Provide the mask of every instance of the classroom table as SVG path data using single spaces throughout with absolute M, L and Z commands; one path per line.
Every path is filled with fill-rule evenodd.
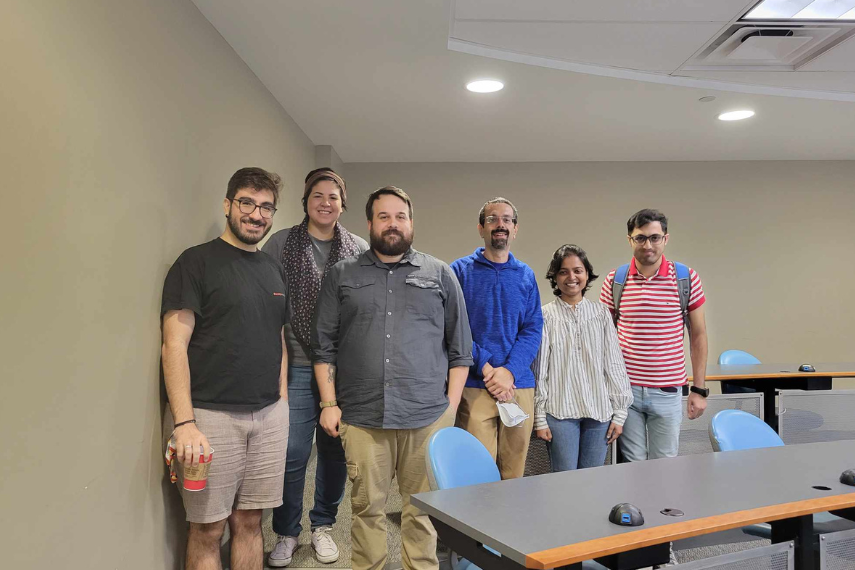
M 795 540 L 796 569 L 813 570 L 812 513 L 855 507 L 855 488 L 839 483 L 840 472 L 855 467 L 855 441 L 836 441 L 770 448 L 690 455 L 535 476 L 413 495 L 411 503 L 427 513 L 434 523 L 440 539 L 454 551 L 485 569 L 517 570 L 522 569 L 581 568 L 582 561 L 596 559 L 610 568 L 638 568 L 667 560 L 668 542 L 763 522 L 772 522 L 773 543 Z M 641 509 L 646 523 L 638 527 L 617 526 L 607 519 L 612 506 L 622 502 L 631 502 Z M 678 509 L 685 514 L 679 518 L 660 513 L 665 509 Z M 483 544 L 502 554 L 500 558 L 484 548 Z
M 800 363 L 775 363 L 767 364 L 729 365 L 711 364 L 707 366 L 706 381 L 728 381 L 751 380 L 756 381 L 756 386 L 764 393 L 764 421 L 777 431 L 778 426 L 776 400 L 776 391 L 782 389 L 827 390 L 832 389 L 832 378 L 855 377 L 855 361 L 846 363 L 811 363 L 817 371 L 813 372 L 798 372 Z M 688 380 L 692 381 L 691 371 Z

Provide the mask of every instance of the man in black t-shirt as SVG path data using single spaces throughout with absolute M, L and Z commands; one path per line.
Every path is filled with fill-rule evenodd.
M 164 284 L 161 313 L 163 330 L 162 363 L 169 404 L 163 432 L 174 440 L 177 461 L 185 466 L 198 464 L 200 457 L 214 454 L 204 491 L 187 491 L 179 484 L 190 528 L 185 568 L 220 568 L 220 542 L 228 519 L 231 538 L 231 569 L 261 568 L 263 564 L 262 509 L 281 505 L 289 422 L 287 396 L 287 356 L 282 327 L 288 320 L 288 288 L 278 263 L 255 247 L 271 228 L 280 185 L 278 175 L 256 168 L 242 168 L 230 178 L 223 207 L 228 222 L 220 238 L 184 251 L 169 271 Z M 183 469 L 175 469 L 180 479 Z

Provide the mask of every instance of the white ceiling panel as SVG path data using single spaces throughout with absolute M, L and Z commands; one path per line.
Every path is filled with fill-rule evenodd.
M 678 74 L 682 76 L 721 80 L 727 82 L 770 86 L 788 89 L 811 89 L 836 92 L 855 92 L 855 72 L 833 72 L 821 73 L 799 72 L 749 72 L 727 71 L 685 71 Z M 855 114 L 855 105 L 851 104 L 853 116 Z
M 463 21 L 454 23 L 453 38 L 513 52 L 576 62 L 647 71 L 671 72 L 679 67 L 722 28 L 719 24 L 700 23 L 680 24 L 646 23 L 642 24 L 620 23 L 532 23 Z
M 431 162 L 769 160 L 855 159 L 855 103 L 715 91 L 711 81 L 701 80 L 693 87 L 658 84 L 571 72 L 448 50 L 451 0 L 361 0 L 355 3 L 338 0 L 194 0 L 195 4 L 315 144 L 332 145 L 345 162 Z M 792 73 L 779 75 L 818 79 L 804 88 L 840 88 L 853 75 L 838 73 Z M 465 90 L 466 82 L 487 76 L 505 81 L 505 90 L 481 96 Z M 729 125 L 715 119 L 718 112 L 750 105 L 758 114 L 749 120 Z M 699 103 L 699 97 L 715 95 L 713 103 Z M 752 81 L 760 73 L 734 79 Z M 641 75 L 672 78 L 648 73 Z
M 813 60 L 804 65 L 799 68 L 798 72 L 822 72 L 826 71 L 847 72 L 855 72 L 855 35 L 845 41 L 832 48 Z
M 455 19 L 537 21 L 619 21 L 657 22 L 727 22 L 742 15 L 755 0 L 554 0 L 455 0 Z

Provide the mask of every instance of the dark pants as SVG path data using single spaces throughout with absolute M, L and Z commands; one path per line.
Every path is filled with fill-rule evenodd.
M 335 523 L 338 507 L 343 497 L 347 473 L 344 453 L 340 439 L 330 437 L 318 424 L 320 414 L 318 389 L 314 380 L 312 367 L 292 365 L 289 369 L 288 391 L 290 411 L 290 435 L 288 443 L 282 505 L 274 509 L 272 525 L 274 532 L 282 536 L 298 536 L 302 530 L 301 523 L 306 470 L 311 452 L 313 433 L 316 441 L 318 458 L 315 485 L 314 506 L 309 515 L 312 530 L 324 526 L 331 526 Z

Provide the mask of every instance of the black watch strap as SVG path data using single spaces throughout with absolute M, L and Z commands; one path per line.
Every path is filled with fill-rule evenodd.
M 700 388 L 695 386 L 691 386 L 690 389 L 691 392 L 698 394 L 705 398 L 709 397 L 709 389 L 707 388 Z

